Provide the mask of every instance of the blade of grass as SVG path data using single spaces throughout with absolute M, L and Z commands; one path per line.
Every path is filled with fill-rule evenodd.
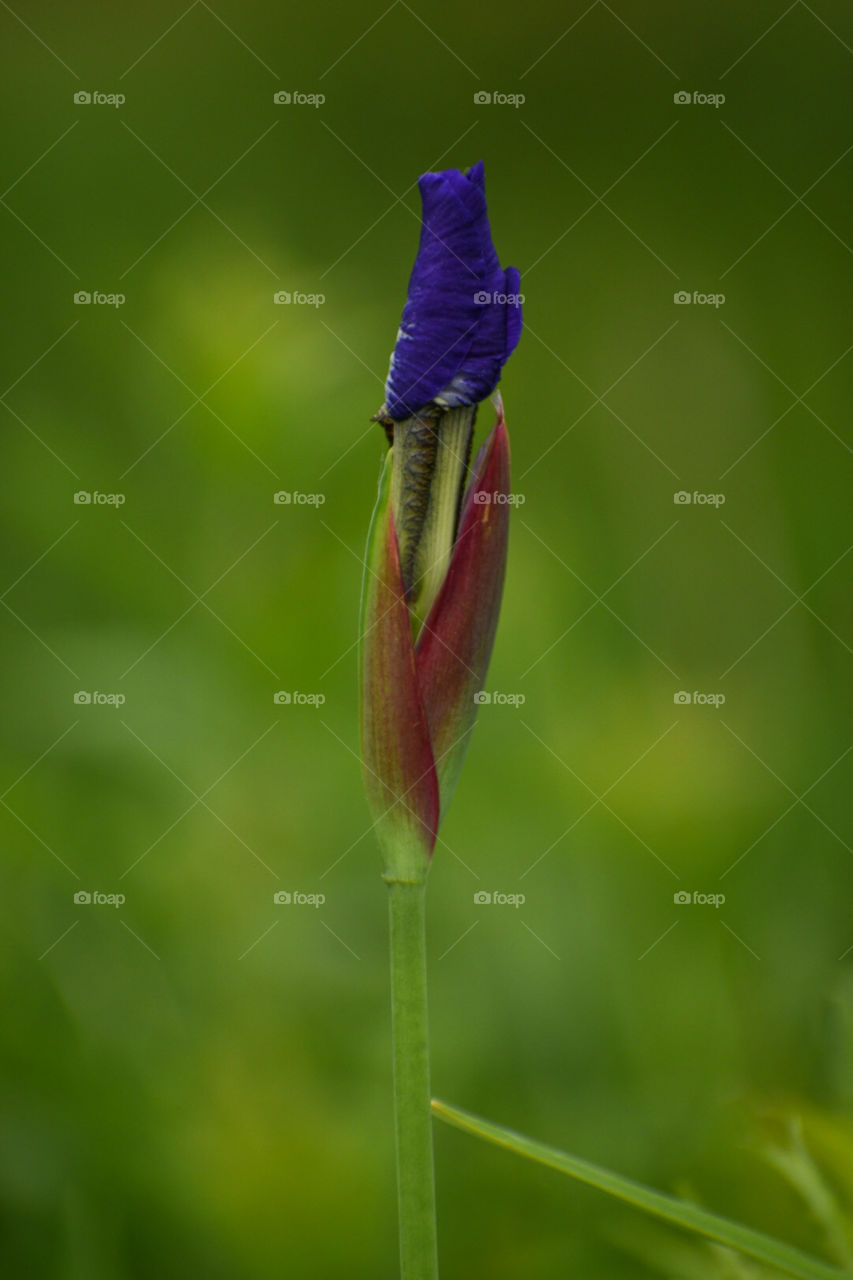
M 813 1258 L 778 1240 L 647 1187 L 437 1100 L 432 1100 L 432 1111 L 435 1116 L 452 1126 L 584 1182 L 668 1222 L 740 1251 L 802 1280 L 845 1280 L 850 1274 Z

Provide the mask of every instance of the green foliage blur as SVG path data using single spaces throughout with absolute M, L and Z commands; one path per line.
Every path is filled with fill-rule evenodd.
M 418 239 L 418 174 L 485 159 L 493 234 L 502 260 L 521 268 L 526 330 L 503 379 L 517 490 L 504 609 L 479 726 L 430 874 L 429 930 L 433 1072 L 437 1096 L 839 1261 L 853 1203 L 853 883 L 851 613 L 853 12 L 830 3 L 610 6 L 431 4 L 272 6 L 256 0 L 60 7 L 39 0 L 0 8 L 6 126 L 0 214 L 4 251 L 2 695 L 3 974 L 0 1274 L 40 1280 L 393 1277 L 396 1261 L 385 894 L 361 789 L 357 716 L 357 626 L 362 551 L 385 441 L 375 413 Z M 443 1276 L 755 1276 L 759 1273 L 542 1170 L 440 1127 L 435 1137 Z M 74 902 L 96 892 L 125 902 Z

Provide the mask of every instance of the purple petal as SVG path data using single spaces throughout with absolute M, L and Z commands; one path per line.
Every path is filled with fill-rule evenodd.
M 504 363 L 518 342 L 521 326 L 521 308 L 518 298 L 519 272 L 514 268 L 502 269 L 492 241 L 485 198 L 483 165 L 481 161 L 466 173 L 455 170 L 424 174 L 419 181 L 423 207 L 423 220 L 419 247 L 386 386 L 386 413 L 394 420 L 405 420 L 434 400 L 449 407 L 480 402 L 495 389 Z

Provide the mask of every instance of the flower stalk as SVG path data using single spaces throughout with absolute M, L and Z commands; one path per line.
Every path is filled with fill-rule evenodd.
M 396 1149 L 401 1270 L 402 1280 L 437 1280 L 438 1270 L 428 1037 L 425 925 L 425 885 L 396 880 L 389 885 L 392 1023 Z
M 386 385 L 385 403 L 377 415 L 389 442 L 368 541 L 362 597 L 361 709 L 365 784 L 389 890 L 395 1121 L 402 1280 L 438 1280 L 429 1067 L 425 928 L 426 883 L 441 818 L 446 814 L 470 737 L 496 631 L 505 570 L 508 532 L 509 444 L 500 396 L 494 397 L 498 418 L 472 465 L 470 459 L 478 405 L 495 392 L 503 365 L 518 341 L 521 325 L 517 270 L 502 268 L 490 237 L 482 166 L 423 175 L 419 182 L 424 209 L 420 244 Z

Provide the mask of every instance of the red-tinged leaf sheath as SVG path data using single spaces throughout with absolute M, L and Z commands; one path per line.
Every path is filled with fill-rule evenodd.
M 389 449 L 369 534 L 362 597 L 361 633 L 362 637 L 362 753 L 367 794 L 384 860 L 386 880 L 423 882 L 428 870 L 439 821 L 438 784 L 423 701 L 417 681 L 410 614 L 405 600 L 398 545 L 390 503 L 391 453 Z
M 458 534 L 447 574 L 416 645 L 416 664 L 440 786 L 442 817 L 446 811 L 464 759 L 477 711 L 475 695 L 483 688 L 495 636 L 505 573 L 508 537 L 510 478 L 509 442 L 501 407 L 497 423 L 476 458 L 462 508 Z

